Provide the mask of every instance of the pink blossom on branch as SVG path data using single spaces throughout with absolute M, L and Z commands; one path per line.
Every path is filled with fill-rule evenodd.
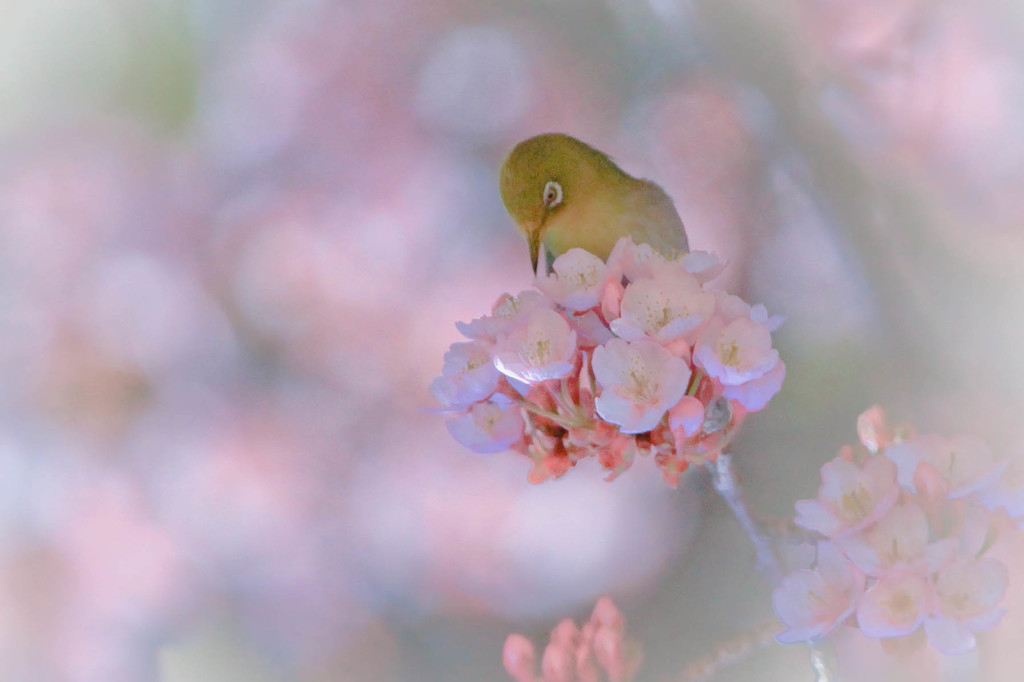
M 952 654 L 966 652 L 975 646 L 973 631 L 978 630 L 987 630 L 996 625 L 1006 611 L 998 607 L 1008 585 L 1008 575 L 1006 567 L 1000 562 L 991 558 L 962 558 L 940 571 L 936 578 L 935 587 L 937 606 L 935 615 L 924 623 L 925 631 L 933 645 L 939 650 Z
M 1005 467 L 979 439 L 912 435 L 909 427 L 890 428 L 880 407 L 874 406 L 858 418 L 858 434 L 865 448 L 859 452 L 846 446 L 839 457 L 821 467 L 822 485 L 817 499 L 797 501 L 795 523 L 832 540 L 818 545 L 832 548 L 859 578 L 863 593 L 835 589 L 834 570 L 821 561 L 812 569 L 800 570 L 785 578 L 772 595 L 776 613 L 789 629 L 777 637 L 787 643 L 812 640 L 828 634 L 839 622 L 830 616 L 856 611 L 856 626 L 869 637 L 891 640 L 925 634 L 935 648 L 946 653 L 961 653 L 975 647 L 974 631 L 992 628 L 1005 612 L 999 607 L 1008 586 L 1007 569 L 999 560 L 983 556 L 996 540 L 999 519 L 981 503 L 991 503 L 984 493 L 998 484 Z
M 773 594 L 773 606 L 779 618 L 788 628 L 776 637 L 780 642 L 787 643 L 817 639 L 826 636 L 854 612 L 864 588 L 865 577 L 831 542 L 818 542 L 816 570 L 804 569 L 787 576 Z
M 608 267 L 600 258 L 582 249 L 572 248 L 553 261 L 553 274 L 537 278 L 536 285 L 540 291 L 550 297 L 553 301 L 569 310 L 576 312 L 584 312 L 593 308 L 599 303 L 605 287 Z
M 602 391 L 596 402 L 597 413 L 606 421 L 619 425 L 620 431 L 633 434 L 650 431 L 657 425 L 668 410 L 682 399 L 690 382 L 690 370 L 687 364 L 656 343 L 641 339 L 631 343 L 621 339 L 613 339 L 595 350 L 592 363 L 596 379 Z
M 479 453 L 513 449 L 532 459 L 531 483 L 562 476 L 582 459 L 595 458 L 612 479 L 628 469 L 639 456 L 650 456 L 671 486 L 692 463 L 715 458 L 731 441 L 748 413 L 762 409 L 781 387 L 786 368 L 771 345 L 771 334 L 782 321 L 758 305 L 753 306 L 708 284 L 723 266 L 713 255 L 695 252 L 673 259 L 623 237 L 605 262 L 581 249 L 572 249 L 554 260 L 554 273 L 536 278 L 537 290 L 499 297 L 489 315 L 456 326 L 471 341 L 454 344 L 445 357 L 442 373 L 430 389 L 449 417 L 449 430 L 458 441 Z M 705 337 L 710 328 L 717 336 Z
M 449 420 L 447 424 L 449 432 L 458 441 L 476 452 L 483 453 L 499 452 L 507 449 L 522 438 L 524 425 L 520 408 L 512 401 L 505 396 L 500 394 L 487 401 L 476 403 L 464 414 Z
M 822 483 L 817 499 L 797 501 L 796 506 L 797 515 L 795 522 L 806 529 L 816 531 L 828 537 L 834 537 L 859 530 L 879 519 L 896 501 L 899 495 L 899 487 L 896 481 L 896 469 L 892 462 L 884 456 L 877 455 L 867 460 L 863 466 L 840 457 L 824 465 L 821 470 Z
M 526 383 L 533 383 L 566 376 L 573 368 L 572 360 L 576 351 L 576 333 L 572 331 L 568 323 L 558 312 L 545 308 L 537 308 L 525 320 L 498 339 L 494 357 L 495 366 L 505 375 Z

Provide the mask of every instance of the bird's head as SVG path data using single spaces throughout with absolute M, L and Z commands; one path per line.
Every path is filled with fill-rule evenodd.
M 500 190 L 503 202 L 508 212 L 527 238 L 534 272 L 537 268 L 540 245 L 547 230 L 558 229 L 552 225 L 556 222 L 565 229 L 573 229 L 573 222 L 552 220 L 559 214 L 567 211 L 589 193 L 595 191 L 603 176 L 622 173 L 605 154 L 568 135 L 551 133 L 532 137 L 516 145 L 503 162 L 500 173 Z

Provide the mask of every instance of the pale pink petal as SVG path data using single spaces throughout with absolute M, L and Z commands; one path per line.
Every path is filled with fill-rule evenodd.
M 526 324 L 515 329 L 506 336 L 499 338 L 494 355 L 494 363 L 498 370 L 511 377 L 529 383 L 564 377 L 574 368 L 572 360 L 576 351 L 576 333 L 572 331 L 568 323 L 558 312 L 545 308 L 539 308 L 531 313 Z
M 934 573 L 949 563 L 957 556 L 958 550 L 958 542 L 957 538 L 945 538 L 931 543 L 927 546 L 924 559 L 924 568 L 930 573 Z
M 948 618 L 928 618 L 924 623 L 924 629 L 930 642 L 937 650 L 949 655 L 953 655 L 965 653 L 973 649 L 976 643 L 975 637 L 971 629 L 964 624 Z
M 918 494 L 923 497 L 927 504 L 934 505 L 946 498 L 949 493 L 949 483 L 931 463 L 922 461 L 918 463 L 914 472 L 912 482 L 912 489 Z
M 909 571 L 923 571 L 926 567 L 926 550 L 928 545 L 929 525 L 923 510 L 914 503 L 896 504 L 876 523 L 867 529 L 839 541 L 841 548 L 860 569 L 869 575 L 876 576 L 898 569 Z
M 864 576 L 847 560 L 832 542 L 819 542 L 817 546 L 817 561 L 815 569 L 800 570 L 788 575 L 773 593 L 773 606 L 779 619 L 787 626 L 787 630 L 776 637 L 780 642 L 789 643 L 814 639 L 825 636 L 853 613 L 864 587 Z
M 498 386 L 500 374 L 494 366 L 489 345 L 480 341 L 454 343 L 445 354 L 442 376 L 432 382 L 430 389 L 436 398 L 447 408 L 465 408 L 475 402 L 488 398 Z
M 514 297 L 506 293 L 499 297 L 492 307 L 492 315 L 478 318 L 469 323 L 457 322 L 456 326 L 463 335 L 469 338 L 493 344 L 499 336 L 506 334 L 524 318 L 537 309 L 543 307 L 554 309 L 554 304 L 549 298 L 538 292 L 527 290 L 520 293 Z
M 611 329 L 621 337 L 634 339 L 638 333 L 658 340 L 663 343 L 675 340 L 696 329 L 712 314 L 715 302 L 713 296 L 702 291 L 696 279 L 680 267 L 667 264 L 656 271 L 653 278 L 633 281 L 626 287 L 621 303 L 619 318 L 611 321 Z
M 712 323 L 703 332 L 694 349 L 693 359 L 706 373 L 728 386 L 736 386 L 761 377 L 779 363 L 779 354 L 772 346 L 770 333 L 765 325 L 756 323 L 748 317 L 741 317 L 724 326 Z
M 565 308 L 579 312 L 589 310 L 597 305 L 604 294 L 607 272 L 607 266 L 601 259 L 591 253 L 579 248 L 572 248 L 555 259 L 552 266 L 553 271 L 551 275 L 538 277 L 536 283 L 537 288 Z
M 786 576 L 778 587 L 773 591 L 772 600 L 774 610 L 787 629 L 776 637 L 781 643 L 788 643 L 817 639 L 826 635 L 851 613 L 854 607 L 854 601 L 851 595 L 829 584 L 819 572 L 808 569 L 804 569 Z
M 737 386 L 723 386 L 723 393 L 725 397 L 738 402 L 751 412 L 763 409 L 767 404 L 778 392 L 781 388 L 786 375 L 786 364 L 780 361 L 775 367 L 762 376 L 758 378 Z
M 992 515 L 983 507 L 968 504 L 963 509 L 962 521 L 958 535 L 958 551 L 963 556 L 977 556 L 981 551 L 989 537 L 992 527 Z
M 842 528 L 842 524 L 838 518 L 824 507 L 817 499 L 808 499 L 795 502 L 796 516 L 794 523 L 806 529 L 818 532 L 828 537 L 835 535 Z
M 468 448 L 480 454 L 499 452 L 506 450 L 523 436 L 524 424 L 520 407 L 502 395 L 497 395 L 490 400 L 473 405 L 467 413 L 448 420 L 446 425 L 453 438 Z
M 920 626 L 929 610 L 929 588 L 923 579 L 915 575 L 909 575 L 901 577 L 881 579 L 865 592 L 857 609 L 858 624 L 865 635 L 872 637 L 897 637 L 911 634 Z
M 570 321 L 578 336 L 578 342 L 580 346 L 597 346 L 605 344 L 615 336 L 594 311 L 589 311 L 584 314 L 573 316 Z
M 767 310 L 763 304 L 755 304 L 750 307 L 749 317 L 754 322 L 765 325 L 771 333 L 775 331 L 785 322 L 785 316 L 777 315 L 768 316 Z
M 693 274 L 701 284 L 705 283 L 715 278 L 725 268 L 725 263 L 716 255 L 712 253 L 704 251 L 692 251 L 681 257 L 679 261 L 687 271 Z
M 916 491 L 917 467 L 924 463 L 930 464 L 947 483 L 949 498 L 957 498 L 981 491 L 993 485 L 1009 466 L 1009 459 L 996 460 L 985 442 L 976 437 L 964 436 L 947 439 L 933 434 L 929 434 L 893 444 L 885 453 L 897 464 L 900 482 L 907 490 Z
M 834 542 L 821 541 L 817 543 L 815 568 L 827 582 L 844 590 L 858 597 L 863 588 L 864 578 L 851 562 Z
M 597 412 L 604 420 L 619 425 L 622 433 L 641 433 L 653 429 L 660 421 L 668 409 L 677 403 L 685 393 L 690 377 L 690 370 L 686 363 L 655 342 L 644 340 L 630 342 L 620 339 L 612 339 L 606 345 L 595 349 L 592 364 L 596 379 L 602 390 L 596 401 Z
M 830 532 L 830 536 L 844 535 L 858 531 L 882 517 L 896 501 L 900 490 L 895 478 L 895 466 L 882 455 L 874 455 L 862 467 L 843 457 L 838 457 L 823 465 L 821 470 L 822 482 L 819 492 L 818 499 L 825 512 L 835 517 L 838 527 Z M 819 526 L 824 525 L 821 521 L 811 520 Z
M 984 619 L 996 608 L 1004 596 L 1008 583 L 1008 573 L 1004 564 L 993 558 L 988 557 L 980 559 L 965 558 L 957 560 L 938 573 L 935 583 L 935 589 L 939 602 L 939 610 L 943 616 L 962 622 L 978 618 Z
M 928 435 L 897 442 L 885 449 L 884 454 L 896 464 L 898 481 L 903 488 L 912 492 L 916 492 L 914 485 L 914 478 L 918 464 L 926 459 L 926 450 L 930 442 L 939 440 L 938 436 Z M 937 447 L 941 447 L 940 443 L 936 443 Z

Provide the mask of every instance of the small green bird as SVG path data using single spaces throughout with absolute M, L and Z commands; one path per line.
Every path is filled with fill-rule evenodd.
M 533 269 L 536 273 L 541 242 L 551 257 L 555 257 L 574 247 L 582 248 L 606 260 L 619 238 L 630 235 L 635 243 L 647 243 L 664 255 L 670 256 L 688 252 L 688 244 L 684 226 L 669 196 L 655 183 L 633 177 L 623 171 L 604 153 L 568 135 L 552 133 L 532 137 L 516 145 L 503 162 L 500 173 L 500 191 L 506 209 L 527 237 Z

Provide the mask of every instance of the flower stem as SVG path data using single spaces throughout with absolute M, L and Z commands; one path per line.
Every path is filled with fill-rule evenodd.
M 731 454 L 722 452 L 714 461 L 708 461 L 707 466 L 710 471 L 715 489 L 728 505 L 753 545 L 756 553 L 758 569 L 767 575 L 774 586 L 781 582 L 782 572 L 781 564 L 770 539 L 764 531 L 753 519 L 746 504 L 742 489 L 736 477 Z
M 713 483 L 716 490 L 727 504 L 753 545 L 756 553 L 758 569 L 767 575 L 773 586 L 777 585 L 782 581 L 783 568 L 770 537 L 765 531 L 753 518 L 746 504 L 742 489 L 736 476 L 731 454 L 723 452 L 713 461 L 707 461 L 706 465 L 712 476 Z M 837 677 L 830 668 L 822 651 L 811 642 L 808 646 L 812 667 L 816 675 L 815 682 L 839 682 Z
M 706 374 L 699 368 L 695 368 L 689 385 L 686 392 L 686 396 L 695 396 L 701 382 Z
M 674 678 L 672 682 L 702 682 L 709 679 L 722 669 L 733 663 L 741 661 L 773 641 L 774 635 L 780 631 L 779 622 L 774 620 L 764 623 L 751 630 L 719 643 L 706 654 L 688 665 Z
M 524 399 L 518 399 L 517 402 L 524 408 L 532 413 L 550 420 L 566 428 L 573 428 L 581 426 L 579 420 L 569 420 L 561 415 L 544 409 Z

